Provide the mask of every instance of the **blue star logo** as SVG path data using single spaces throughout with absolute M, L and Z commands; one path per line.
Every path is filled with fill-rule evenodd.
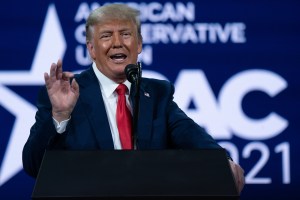
M 44 85 L 43 73 L 49 70 L 51 63 L 59 58 L 63 58 L 66 50 L 66 43 L 60 23 L 55 7 L 52 3 L 48 8 L 42 31 L 34 57 L 30 71 L 0 71 L 0 104 L 9 112 L 16 117 L 4 156 L 3 161 L 0 167 L 0 187 L 19 172 L 22 168 L 22 149 L 29 135 L 30 128 L 33 124 L 36 110 L 35 106 L 30 103 L 13 91 L 6 87 L 8 85 L 20 85 L 24 86 L 29 85 Z

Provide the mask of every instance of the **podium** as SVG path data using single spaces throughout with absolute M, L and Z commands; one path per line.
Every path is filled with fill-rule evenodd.
M 233 175 L 230 168 L 226 153 L 224 149 L 202 149 L 200 150 L 149 150 L 123 151 L 119 150 L 105 151 L 46 151 L 41 166 L 34 188 L 32 195 L 32 199 L 128 199 L 223 199 L 239 199 Z

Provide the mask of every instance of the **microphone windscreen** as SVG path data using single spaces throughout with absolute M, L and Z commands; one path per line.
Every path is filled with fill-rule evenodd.
M 126 66 L 124 70 L 125 73 L 128 81 L 132 83 L 134 83 L 138 76 L 138 66 L 134 64 L 130 64 Z

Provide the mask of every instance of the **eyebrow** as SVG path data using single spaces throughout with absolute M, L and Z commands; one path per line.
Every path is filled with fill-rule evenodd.
M 116 31 L 120 32 L 127 31 L 131 31 L 131 28 L 126 27 L 122 27 L 118 30 Z M 105 28 L 101 31 L 100 32 L 100 33 L 107 32 L 114 32 L 114 30 L 107 28 L 106 30 Z

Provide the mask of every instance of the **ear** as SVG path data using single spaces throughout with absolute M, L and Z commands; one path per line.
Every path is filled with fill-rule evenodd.
M 142 40 L 140 38 L 138 41 L 138 53 L 139 55 L 142 51 Z
M 94 46 L 92 42 L 88 41 L 87 40 L 86 45 L 88 50 L 91 58 L 94 60 L 96 59 L 94 48 Z

